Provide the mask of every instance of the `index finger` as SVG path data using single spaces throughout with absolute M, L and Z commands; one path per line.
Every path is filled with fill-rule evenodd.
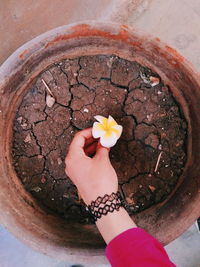
M 69 147 L 69 153 L 75 153 L 81 155 L 85 155 L 84 148 L 83 150 L 86 140 L 92 137 L 92 128 L 93 127 L 82 130 L 77 133 L 76 134 L 73 139 Z

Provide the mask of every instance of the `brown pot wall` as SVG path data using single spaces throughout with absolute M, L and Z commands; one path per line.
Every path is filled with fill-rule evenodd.
M 46 67 L 65 58 L 72 58 L 85 55 L 106 54 L 114 54 L 129 60 L 135 60 L 157 72 L 166 83 L 170 86 L 177 101 L 181 105 L 188 123 L 188 160 L 179 183 L 174 191 L 166 201 L 142 212 L 135 216 L 134 219 L 138 225 L 144 228 L 160 240 L 163 244 L 167 244 L 180 235 L 195 221 L 200 214 L 200 166 L 199 162 L 200 142 L 200 119 L 199 115 L 200 97 L 200 85 L 199 78 L 183 57 L 178 54 L 175 50 L 164 44 L 157 38 L 146 36 L 124 25 L 108 24 L 93 22 L 87 22 L 83 24 L 76 24 L 60 27 L 44 34 L 29 42 L 15 52 L 0 68 L 0 189 L 0 220 L 14 235 L 34 248 L 52 256 L 70 260 L 79 258 L 79 262 L 83 262 L 90 256 L 93 263 L 102 263 L 104 259 L 104 243 L 95 226 L 85 226 L 77 224 L 69 224 L 60 218 L 48 214 L 40 208 L 30 194 L 26 192 L 16 174 L 12 165 L 11 148 L 13 120 L 17 109 L 23 96 L 35 77 Z

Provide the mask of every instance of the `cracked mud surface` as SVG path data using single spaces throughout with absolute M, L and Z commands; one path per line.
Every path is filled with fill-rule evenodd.
M 48 208 L 48 212 L 54 212 L 70 221 L 74 221 L 82 223 L 90 223 L 90 219 L 85 207 L 78 197 L 77 190 L 65 173 L 65 167 L 64 160 L 70 143 L 75 133 L 80 129 L 92 126 L 95 115 L 112 116 L 124 127 L 122 136 L 110 153 L 111 161 L 118 175 L 120 189 L 123 193 L 130 215 L 139 212 L 165 199 L 175 187 L 181 174 L 186 161 L 187 124 L 180 108 L 176 102 L 168 86 L 164 84 L 157 74 L 135 62 L 131 62 L 114 56 L 97 55 L 99 56 L 87 56 L 71 60 L 67 59 L 51 66 L 38 76 L 30 89 L 24 97 L 16 115 L 13 128 L 13 163 L 17 174 L 27 191 L 31 193 L 44 208 Z M 56 100 L 55 104 L 51 108 L 46 105 L 46 97 L 48 93 L 42 80 L 46 82 Z

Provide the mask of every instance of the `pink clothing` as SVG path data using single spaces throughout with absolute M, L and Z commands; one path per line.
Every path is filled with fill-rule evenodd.
M 166 252 L 161 244 L 153 237 L 142 229 L 140 228 L 132 228 L 122 233 L 117 236 L 112 240 L 110 242 L 106 248 L 106 255 L 108 259 L 113 267 L 171 267 L 175 266 L 170 260 Z

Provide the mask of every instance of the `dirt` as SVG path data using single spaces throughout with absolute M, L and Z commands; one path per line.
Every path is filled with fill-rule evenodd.
M 38 76 L 24 97 L 17 111 L 13 129 L 13 163 L 17 174 L 27 191 L 31 193 L 40 205 L 52 212 L 58 214 L 68 220 L 83 223 L 91 223 L 91 219 L 84 204 L 78 197 L 77 190 L 65 173 L 65 166 L 64 161 L 70 142 L 77 131 L 93 125 L 95 115 L 112 116 L 124 127 L 122 136 L 110 153 L 110 157 L 119 179 L 119 188 L 124 196 L 128 211 L 132 215 L 166 199 L 175 187 L 183 170 L 187 157 L 186 153 L 187 137 L 187 124 L 183 114 L 168 85 L 164 83 L 158 75 L 147 68 L 135 62 L 131 62 L 113 55 L 108 56 L 102 55 L 88 56 L 75 59 L 67 59 L 51 66 Z M 49 93 L 45 86 L 44 80 L 56 102 L 51 108 L 46 105 L 46 98 Z

